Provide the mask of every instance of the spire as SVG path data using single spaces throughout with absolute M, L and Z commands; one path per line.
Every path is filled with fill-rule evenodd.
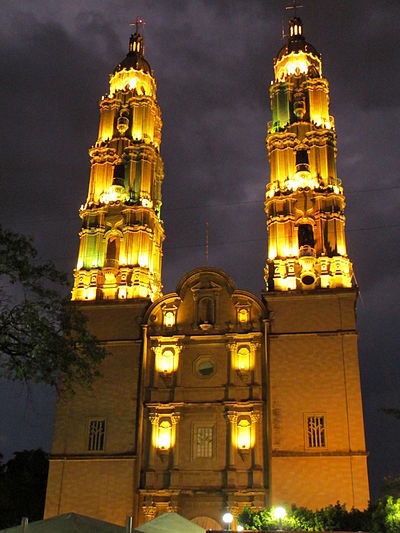
M 345 237 L 345 200 L 341 183 L 337 176 L 336 165 L 336 135 L 333 117 L 329 115 L 329 83 L 323 76 L 320 54 L 304 39 L 302 20 L 297 16 L 296 8 L 300 7 L 295 0 L 292 8 L 295 16 L 290 19 L 286 44 L 281 49 L 275 61 L 275 78 L 270 87 L 272 119 L 268 129 L 267 144 L 271 169 L 271 179 L 267 187 L 265 208 L 268 222 L 268 259 L 265 271 L 268 290 L 276 291 L 326 289 L 352 287 L 352 265 L 347 255 Z
M 144 30 L 144 25 L 146 24 L 142 18 L 136 17 L 135 23 L 130 23 L 130 26 L 135 26 L 135 33 L 130 36 L 129 53 L 135 53 L 141 57 L 144 57 L 144 51 L 143 36 L 139 32 L 139 28 L 141 25 Z
M 91 170 L 88 197 L 80 212 L 82 222 L 81 241 L 72 296 L 73 300 L 90 300 L 101 299 L 116 300 L 142 298 L 153 300 L 161 295 L 162 243 L 164 239 L 164 231 L 160 213 L 161 205 L 161 187 L 164 175 L 160 149 L 162 120 L 156 97 L 156 82 L 150 67 L 143 55 L 143 38 L 139 31 L 139 26 L 144 24 L 142 19 L 136 19 L 136 30 L 130 39 L 128 54 L 110 76 L 110 92 L 100 101 L 100 122 L 98 139 L 89 152 L 91 159 Z
M 135 26 L 135 33 L 130 36 L 128 53 L 125 59 L 114 68 L 114 73 L 124 69 L 128 70 L 132 69 L 151 74 L 152 72 L 149 64 L 144 57 L 144 50 L 143 29 L 141 34 L 138 27 L 142 26 L 144 28 L 145 23 L 142 18 L 137 17 L 135 23 L 130 23 L 130 26 Z
M 298 41 L 304 41 L 302 22 L 300 18 L 297 13 L 297 9 L 303 8 L 303 5 L 299 5 L 296 0 L 292 0 L 291 5 L 286 6 L 286 11 L 293 10 L 293 17 L 289 18 L 288 29 L 288 33 L 287 35 L 289 44 Z

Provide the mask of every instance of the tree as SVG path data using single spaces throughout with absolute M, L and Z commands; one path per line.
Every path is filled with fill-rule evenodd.
M 384 413 L 394 417 L 395 418 L 400 419 L 400 409 L 396 408 L 385 408 L 381 410 L 384 412 Z
M 400 498 L 400 475 L 399 474 L 395 475 L 389 475 L 385 477 L 382 489 L 385 496 L 391 496 L 396 499 L 396 498 Z M 400 409 L 396 408 L 384 408 L 380 410 L 396 419 L 400 419 Z
M 87 328 L 87 319 L 74 303 L 70 302 L 62 293 L 69 285 L 67 276 L 57 270 L 53 263 L 37 261 L 37 252 L 31 240 L 24 236 L 4 229 L 0 227 L 0 375 L 8 379 L 26 382 L 39 382 L 54 386 L 59 390 L 72 391 L 75 384 L 88 385 L 99 373 L 99 365 L 107 353 Z
M 398 533 L 400 529 L 400 500 L 394 501 L 391 497 L 380 500 L 374 504 L 370 504 L 368 508 L 362 511 L 355 509 L 347 511 L 345 505 L 338 503 L 315 511 L 305 508 L 298 508 L 293 505 L 290 509 L 286 509 L 287 513 L 282 522 L 283 531 L 369 531 L 373 533 Z M 245 507 L 238 517 L 238 523 L 248 530 L 268 531 L 280 529 L 280 525 L 274 516 L 274 509 L 263 509 L 257 512 Z
M 11 527 L 20 524 L 22 517 L 28 517 L 30 521 L 41 520 L 43 516 L 46 488 L 48 468 L 48 455 L 40 449 L 34 450 L 25 450 L 21 452 L 15 452 L 14 457 L 5 464 L 0 464 L 0 529 Z

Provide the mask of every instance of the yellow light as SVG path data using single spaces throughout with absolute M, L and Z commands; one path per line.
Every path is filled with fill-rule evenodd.
M 241 370 L 248 371 L 250 368 L 250 352 L 248 348 L 246 347 L 241 347 L 238 351 L 237 357 L 238 361 L 238 369 Z
M 143 207 L 153 207 L 153 203 L 150 199 L 144 198 L 142 198 L 141 202 Z
M 158 429 L 158 448 L 162 450 L 167 450 L 171 447 L 172 437 L 172 426 L 170 420 L 165 420 L 160 423 Z
M 145 252 L 140 251 L 139 259 L 138 262 L 140 267 L 144 268 L 148 268 L 149 266 L 149 254 Z
M 164 373 L 171 373 L 174 369 L 174 352 L 170 349 L 164 349 L 162 353 L 161 352 L 160 362 L 160 366 L 159 370 Z
M 308 71 L 308 65 L 307 61 L 301 60 L 296 60 L 291 62 L 290 62 L 287 67 L 287 71 L 288 75 L 293 75 L 306 74 Z
M 280 520 L 284 519 L 286 515 L 286 511 L 283 507 L 279 506 L 277 507 L 275 507 L 273 511 L 273 515 L 275 519 Z
M 238 422 L 237 429 L 237 445 L 239 449 L 243 450 L 250 449 L 251 445 L 251 425 L 248 419 L 243 419 Z
M 315 124 L 315 125 L 319 127 L 323 127 L 329 130 L 333 127 L 332 126 L 329 120 L 324 118 L 320 116 L 312 116 L 312 120 Z
M 154 350 L 156 355 L 155 360 L 155 367 L 158 372 L 165 374 L 169 374 L 176 371 L 178 367 L 179 361 L 179 354 L 182 347 L 174 346 L 158 346 L 154 348 Z
M 96 287 L 90 287 L 83 290 L 83 299 L 86 300 L 94 300 L 96 297 Z
M 274 260 L 277 256 L 277 251 L 276 246 L 271 244 L 269 248 L 268 259 L 270 260 Z
M 145 73 L 145 72 L 134 69 L 123 69 L 113 74 L 110 78 L 110 98 L 118 91 L 131 90 L 137 89 L 135 90 L 140 94 L 151 96 L 155 93 L 155 84 L 154 80 L 150 75 Z
M 166 327 L 170 327 L 174 326 L 175 322 L 175 313 L 172 311 L 166 311 L 164 317 L 164 324 Z
M 249 314 L 248 310 L 243 308 L 241 309 L 240 309 L 238 314 L 239 322 L 242 324 L 244 324 L 248 322 Z
M 289 76 L 294 75 L 307 74 L 308 70 L 311 65 L 315 66 L 321 74 L 321 63 L 318 58 L 302 51 L 299 52 L 293 52 L 288 55 L 284 55 L 275 65 L 275 77 L 276 81 L 282 81 Z
M 285 188 L 289 190 L 295 191 L 299 188 L 309 187 L 311 189 L 316 189 L 319 185 L 318 181 L 314 178 L 313 178 L 309 172 L 297 172 L 294 178 L 286 180 L 284 184 Z
M 120 201 L 124 201 L 129 198 L 127 194 L 122 186 L 113 186 L 115 185 L 111 186 L 108 192 L 104 192 L 100 197 L 100 203 L 105 204 L 107 205 L 108 203 L 113 202 Z

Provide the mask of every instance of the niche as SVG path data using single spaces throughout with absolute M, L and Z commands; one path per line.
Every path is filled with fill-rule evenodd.
M 200 325 L 204 324 L 209 325 L 213 325 L 215 321 L 214 302 L 212 298 L 208 297 L 204 297 L 199 301 L 198 306 L 198 324 Z
M 298 242 L 299 248 L 303 247 L 304 246 L 308 246 L 312 248 L 314 248 L 314 240 L 313 229 L 311 225 L 309 224 L 300 224 L 298 227 Z
M 111 235 L 107 241 L 106 254 L 105 262 L 105 266 L 110 267 L 118 267 L 119 261 L 120 239 L 120 237 L 115 235 Z

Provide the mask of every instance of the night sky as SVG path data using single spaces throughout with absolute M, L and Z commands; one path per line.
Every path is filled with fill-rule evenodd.
M 277 0 L 71 0 L 2 0 L 0 18 L 1 119 L 0 124 L 0 223 L 7 228 L 33 236 L 43 258 L 50 258 L 63 270 L 72 274 L 78 254 L 79 208 L 86 198 L 90 171 L 88 148 L 97 140 L 99 98 L 107 92 L 109 72 L 127 55 L 130 30 L 129 24 L 138 14 L 145 19 L 145 55 L 154 70 L 158 86 L 158 99 L 163 114 L 162 151 L 165 167 L 162 216 L 166 232 L 163 269 L 164 292 L 173 291 L 182 274 L 205 263 L 205 222 L 209 221 L 210 265 L 224 269 L 239 287 L 259 294 L 264 288 L 263 272 L 266 255 L 266 220 L 262 205 L 269 173 L 265 143 L 266 123 L 270 118 L 268 88 L 273 75 L 273 58 L 281 46 L 281 31 L 285 2 Z M 359 352 L 372 497 L 376 497 L 385 474 L 400 473 L 400 422 L 380 412 L 381 407 L 400 407 L 399 377 L 400 313 L 400 247 L 399 199 L 400 77 L 399 45 L 400 2 L 396 0 L 304 0 L 301 14 L 306 38 L 322 53 L 323 73 L 330 82 L 331 112 L 335 117 L 338 140 L 338 176 L 342 179 L 347 201 L 347 243 L 361 293 L 358 304 Z M 13 451 L 40 446 L 49 451 L 55 394 L 44 387 L 24 388 L 3 383 L 0 392 L 0 451 L 8 458 Z

